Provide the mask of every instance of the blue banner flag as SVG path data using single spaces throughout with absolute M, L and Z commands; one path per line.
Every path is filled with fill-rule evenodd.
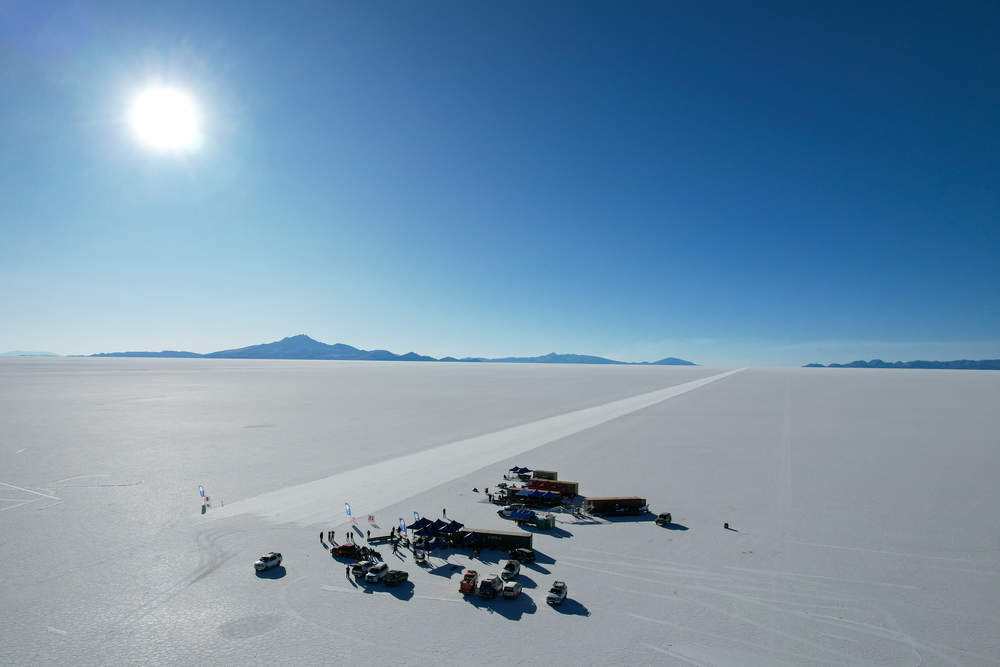
M 344 506 L 345 504 L 345 512 L 348 517 L 352 516 L 351 515 L 351 508 L 349 503 L 345 501 Z
M 205 491 L 203 486 L 201 485 L 198 486 L 200 497 L 204 498 L 205 496 Z
M 419 513 L 415 511 L 413 512 L 414 518 L 414 522 L 419 521 L 420 517 Z
M 399 518 L 400 528 L 401 533 L 405 535 L 406 533 L 406 527 L 405 522 L 403 518 Z

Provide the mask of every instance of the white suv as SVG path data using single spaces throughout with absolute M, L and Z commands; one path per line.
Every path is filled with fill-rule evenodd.
M 365 574 L 365 579 L 366 583 L 379 583 L 388 570 L 388 565 L 383 562 L 375 565 Z
M 257 561 L 254 562 L 254 567 L 256 571 L 261 571 L 276 567 L 281 564 L 282 556 L 279 552 L 268 552 L 260 557 Z

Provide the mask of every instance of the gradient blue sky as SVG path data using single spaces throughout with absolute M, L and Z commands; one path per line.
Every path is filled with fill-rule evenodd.
M 555 351 L 599 354 L 630 360 L 678 356 L 709 364 L 791 364 L 877 358 L 1000 358 L 1000 49 L 1000 6 L 995 3 L 773 4 L 500 2 L 40 3 L 14 1 L 0 4 L 0 349 L 45 349 L 62 353 L 171 348 L 207 352 L 306 332 L 319 340 L 439 355 L 530 355 Z M 136 144 L 123 121 L 131 95 L 155 79 L 184 87 L 196 96 L 206 115 L 204 150 L 181 157 L 150 154 Z

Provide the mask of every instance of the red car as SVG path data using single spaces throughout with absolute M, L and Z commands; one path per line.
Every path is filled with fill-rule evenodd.
M 356 560 L 360 558 L 361 554 L 360 546 L 352 543 L 346 543 L 335 546 L 330 549 L 331 556 L 336 557 L 342 557 L 351 558 Z

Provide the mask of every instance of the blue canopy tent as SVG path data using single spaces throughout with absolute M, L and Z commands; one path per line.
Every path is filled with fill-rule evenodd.
M 435 534 L 441 532 L 449 523 L 440 519 L 438 519 L 428 526 L 427 527 L 433 530 Z
M 433 525 L 429 522 L 428 524 L 416 530 L 415 534 L 419 536 L 427 537 L 435 535 L 437 532 L 433 527 Z
M 461 530 L 465 525 L 454 520 L 453 520 L 448 523 L 448 525 L 441 529 L 442 533 L 452 534 L 457 532 Z
M 407 526 L 407 530 L 418 530 L 433 522 L 424 517 L 422 517 Z

